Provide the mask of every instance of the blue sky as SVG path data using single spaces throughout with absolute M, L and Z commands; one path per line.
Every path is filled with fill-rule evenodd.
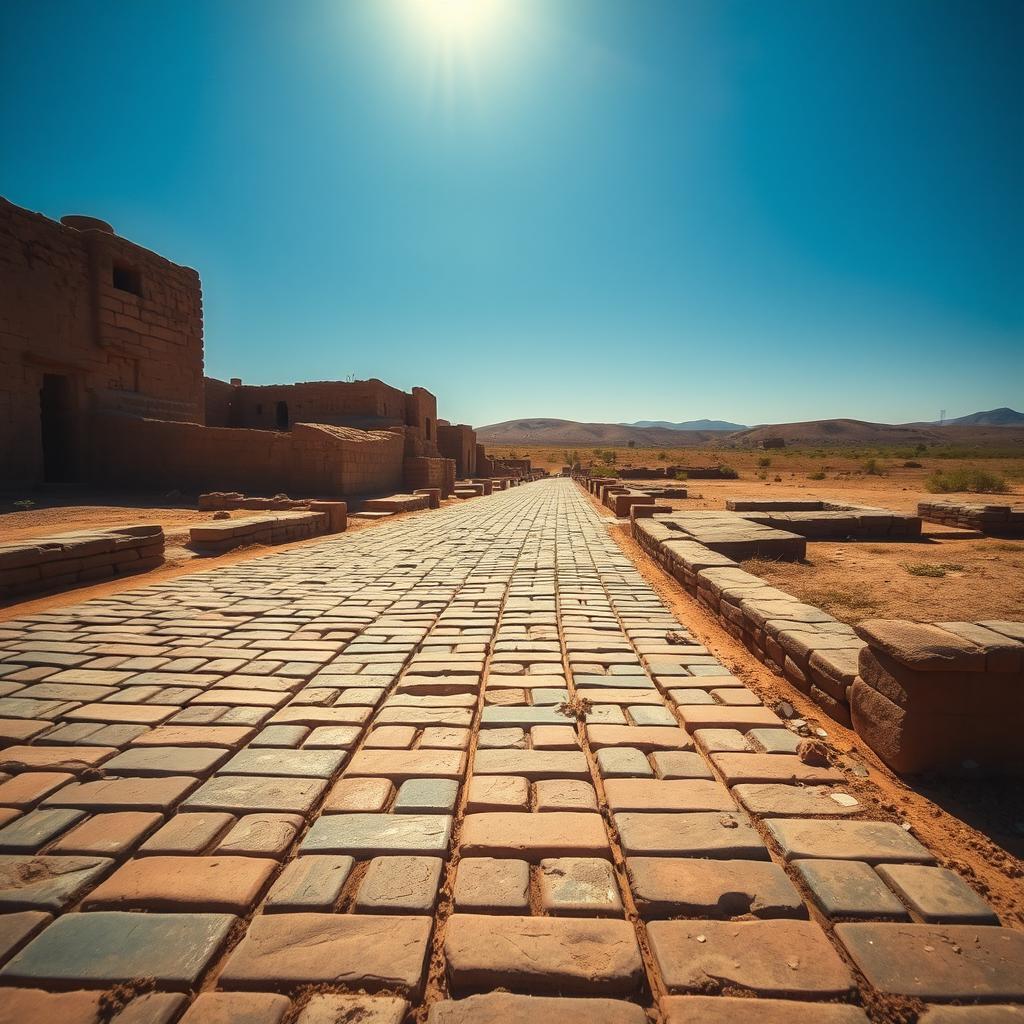
M 0 9 L 0 195 L 54 217 L 76 211 L 109 219 L 120 233 L 202 273 L 208 374 L 260 383 L 376 376 L 405 388 L 419 383 L 439 395 L 441 416 L 480 424 L 528 415 L 607 421 L 711 417 L 755 424 L 839 415 L 898 422 L 1024 402 L 1024 5 L 1016 0 L 323 0 L 140 0 L 134 3 L 34 0 Z

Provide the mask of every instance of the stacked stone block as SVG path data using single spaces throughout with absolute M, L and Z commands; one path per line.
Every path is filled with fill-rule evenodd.
M 237 547 L 252 544 L 274 545 L 312 538 L 329 532 L 329 517 L 326 512 L 318 511 L 302 512 L 285 512 L 212 522 L 190 527 L 190 544 L 198 551 L 208 554 L 219 554 Z
M 976 530 L 983 533 L 1004 536 L 1024 536 L 1024 506 L 1020 505 L 939 501 L 918 503 L 918 515 L 928 521 L 958 528 Z

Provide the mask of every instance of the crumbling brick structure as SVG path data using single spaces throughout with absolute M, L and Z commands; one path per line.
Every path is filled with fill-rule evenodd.
M 453 481 L 476 473 L 476 448 L 473 428 L 438 424 L 436 397 L 421 387 L 406 393 L 375 379 L 255 386 L 204 378 L 202 302 L 199 275 L 116 235 L 109 224 L 86 217 L 66 217 L 59 223 L 0 200 L 0 447 L 0 481 L 19 485 L 43 482 L 95 481 L 178 489 L 235 488 L 265 495 L 288 490 L 331 496 L 434 487 L 451 494 Z

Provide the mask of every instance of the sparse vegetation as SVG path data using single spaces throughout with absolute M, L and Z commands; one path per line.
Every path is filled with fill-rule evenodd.
M 886 470 L 880 465 L 877 459 L 872 457 L 865 461 L 862 468 L 865 475 L 882 476 L 886 474 Z
M 14 507 L 22 511 L 27 511 L 35 507 L 35 502 L 30 499 L 20 499 L 13 502 L 12 503 Z
M 808 474 L 807 478 L 811 480 L 822 480 L 826 479 L 826 474 L 823 469 L 818 471 Z
M 771 457 L 766 456 L 762 456 L 757 459 L 757 465 L 762 468 L 766 468 L 771 466 L 772 462 Z
M 928 477 L 925 483 L 927 490 L 932 493 L 970 492 L 975 493 L 998 493 L 1006 490 L 1005 478 L 1001 474 L 974 467 L 961 467 L 948 470 L 937 470 Z
M 958 572 L 964 569 L 964 565 L 953 563 L 904 563 L 903 568 L 911 575 L 920 577 L 939 578 L 945 577 L 948 572 Z
M 722 477 L 726 479 L 739 479 L 739 472 L 733 467 L 725 465 L 720 465 L 719 469 Z

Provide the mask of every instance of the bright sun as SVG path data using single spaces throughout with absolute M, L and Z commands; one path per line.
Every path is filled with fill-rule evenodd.
M 500 27 L 503 16 L 507 11 L 507 0 L 407 0 L 407 5 L 419 23 L 418 27 L 423 33 L 443 42 L 465 46 L 481 44 Z

